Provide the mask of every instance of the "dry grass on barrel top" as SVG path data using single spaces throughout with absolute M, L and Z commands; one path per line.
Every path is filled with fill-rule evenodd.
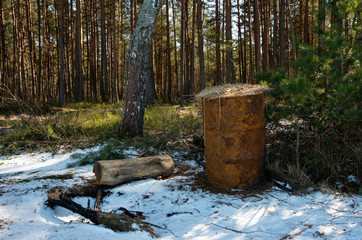
M 268 87 L 260 85 L 248 84 L 226 84 L 219 86 L 209 87 L 205 89 L 198 94 L 196 96 L 196 100 L 199 104 L 200 103 L 202 99 L 208 99 L 221 98 L 237 96 L 247 95 L 260 93 L 265 92 L 269 89 Z

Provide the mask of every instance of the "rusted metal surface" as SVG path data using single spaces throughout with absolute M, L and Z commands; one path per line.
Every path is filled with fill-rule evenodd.
M 264 112 L 264 92 L 250 95 L 205 99 L 202 101 L 203 121 L 207 175 L 209 182 L 218 188 L 231 189 L 238 189 L 249 188 L 259 184 L 263 176 L 263 156 L 265 136 L 265 124 L 266 122 Z

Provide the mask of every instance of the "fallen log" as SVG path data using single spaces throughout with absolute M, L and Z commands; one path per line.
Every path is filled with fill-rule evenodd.
M 137 224 L 140 229 L 150 233 L 152 237 L 158 237 L 158 235 L 154 233 L 154 230 L 150 227 L 148 223 L 144 222 L 136 215 L 132 214 L 128 211 L 124 211 L 124 213 L 120 214 L 116 214 L 108 212 L 103 212 L 87 208 L 84 208 L 80 205 L 76 203 L 63 193 L 61 189 L 57 188 L 54 188 L 49 191 L 48 196 L 48 202 L 53 205 L 57 205 L 63 207 L 84 217 L 89 219 L 95 224 L 99 225 L 100 224 L 104 225 L 110 228 L 115 231 L 120 231 L 124 232 L 129 231 L 135 231 L 133 224 Z
M 95 173 L 98 184 L 103 185 L 114 186 L 119 184 L 141 179 L 163 177 L 171 175 L 173 172 L 175 167 L 172 158 L 168 155 L 164 155 L 160 156 L 155 156 L 129 159 L 98 161 L 94 164 L 93 172 Z

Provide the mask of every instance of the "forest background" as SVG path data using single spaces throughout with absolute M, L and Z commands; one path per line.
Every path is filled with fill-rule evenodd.
M 347 186 L 350 176 L 361 180 L 361 81 L 362 77 L 361 60 L 362 56 L 361 1 L 357 0 L 223 0 L 209 1 L 193 0 L 169 1 L 162 1 L 162 7 L 158 16 L 153 44 L 154 94 L 150 102 L 175 104 L 191 102 L 196 94 L 206 86 L 219 85 L 226 83 L 257 83 L 268 85 L 271 89 L 267 95 L 266 111 L 268 120 L 268 127 L 266 156 L 269 166 L 275 166 L 294 178 L 310 183 L 325 182 L 336 186 L 342 181 L 348 189 L 354 190 L 353 185 Z M 125 64 L 127 49 L 142 1 L 104 0 L 75 1 L 47 0 L 0 0 L 0 90 L 1 112 L 8 113 L 30 111 L 33 116 L 60 110 L 54 106 L 80 106 L 90 108 L 86 103 L 117 103 L 123 99 L 126 85 Z M 93 134 L 83 125 L 69 126 L 69 117 L 61 122 L 58 116 L 44 119 L 39 117 L 19 123 L 0 140 L 3 151 L 18 149 L 22 146 L 32 146 L 39 141 L 43 142 L 80 139 Z M 154 107 L 146 117 L 146 135 L 153 131 L 169 137 L 186 133 L 195 134 L 199 120 L 194 117 L 186 119 L 179 116 L 177 129 L 162 127 L 161 120 L 154 120 L 161 115 Z M 110 110 L 108 118 L 117 120 L 121 104 L 111 105 L 100 104 L 101 108 Z M 92 129 L 104 138 L 110 138 L 107 134 L 100 134 L 108 124 L 98 119 L 98 128 Z M 109 133 L 115 132 L 116 125 L 109 124 Z M 288 120 L 288 126 L 282 124 L 280 120 Z M 157 135 L 157 141 L 166 139 Z M 119 107 L 117 114 L 114 106 Z M 166 115 L 169 110 L 162 110 Z M 283 131 L 278 130 L 281 124 Z

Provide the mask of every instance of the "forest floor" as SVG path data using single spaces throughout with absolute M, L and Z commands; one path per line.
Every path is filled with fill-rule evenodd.
M 151 179 L 136 181 L 109 189 L 100 206 L 101 210 L 118 212 L 121 207 L 133 211 L 141 211 L 147 217 L 145 221 L 161 227 L 154 227 L 155 233 L 162 239 L 203 239 L 207 240 L 216 239 L 362 239 L 362 197 L 358 195 L 337 193 L 329 190 L 319 190 L 309 189 L 305 194 L 292 194 L 270 185 L 260 191 L 219 191 L 206 187 L 204 160 L 196 160 L 190 157 L 188 149 L 171 153 L 176 165 L 175 175 L 166 179 Z M 37 239 L 152 239 L 149 233 L 140 231 L 130 232 L 116 232 L 101 225 L 95 225 L 79 215 L 60 207 L 51 208 L 46 203 L 48 190 L 54 187 L 70 188 L 75 185 L 89 184 L 95 177 L 92 171 L 92 165 L 68 168 L 77 160 L 71 157 L 73 153 L 85 153 L 99 150 L 100 146 L 71 152 L 61 149 L 55 153 L 44 152 L 22 153 L 18 155 L 0 156 L 0 239 L 24 239 L 28 240 Z M 92 207 L 96 199 L 88 197 L 77 197 L 72 199 L 86 208 L 89 199 Z M 123 152 L 132 158 L 138 154 L 137 149 L 132 148 Z

